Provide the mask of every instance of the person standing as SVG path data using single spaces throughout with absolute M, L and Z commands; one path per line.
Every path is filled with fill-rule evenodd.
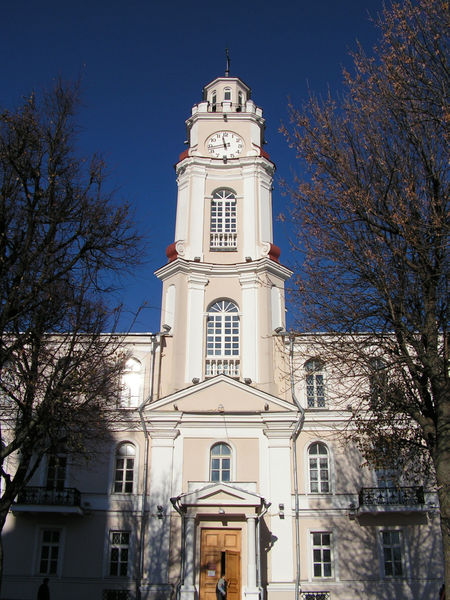
M 49 580 L 48 578 L 44 578 L 44 579 L 38 590 L 37 600 L 50 600 L 50 593 L 48 584 Z
M 217 600 L 226 600 L 227 596 L 227 583 L 226 578 L 222 575 L 218 581 L 216 588 L 216 594 Z

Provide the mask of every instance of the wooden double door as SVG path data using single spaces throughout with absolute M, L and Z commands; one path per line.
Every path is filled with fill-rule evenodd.
M 200 593 L 199 600 L 216 600 L 216 586 L 221 575 L 225 576 L 227 581 L 227 600 L 241 600 L 241 529 L 216 529 L 204 528 L 201 532 L 200 569 Z

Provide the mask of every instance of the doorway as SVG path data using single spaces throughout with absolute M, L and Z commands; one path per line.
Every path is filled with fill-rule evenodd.
M 200 569 L 200 595 L 199 600 L 216 600 L 216 586 L 221 574 L 227 578 L 227 600 L 241 600 L 241 529 L 210 529 L 201 530 Z

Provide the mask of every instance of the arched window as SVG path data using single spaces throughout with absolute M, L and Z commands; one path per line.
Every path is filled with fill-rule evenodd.
M 127 360 L 121 381 L 120 406 L 122 408 L 132 408 L 140 405 L 142 398 L 142 366 L 140 361 L 135 358 L 131 358 Z
M 237 226 L 236 203 L 236 195 L 231 189 L 219 189 L 214 192 L 211 202 L 210 229 L 210 249 L 214 251 L 221 250 L 235 250 L 237 247 Z
M 210 480 L 214 482 L 227 482 L 231 481 L 231 449 L 226 443 L 217 443 L 211 448 L 210 457 Z
M 229 300 L 218 300 L 209 307 L 207 317 L 206 364 L 206 376 L 209 377 L 223 373 L 232 377 L 239 377 L 240 327 L 238 309 L 237 305 Z
M 306 362 L 304 366 L 306 373 L 306 388 L 307 408 L 324 408 L 325 404 L 324 366 L 323 362 L 317 359 L 311 359 Z
M 213 92 L 212 90 L 211 101 L 211 108 L 212 112 L 216 112 L 217 108 L 217 97 L 215 89 Z
M 224 101 L 231 101 L 231 88 L 225 88 L 224 91 Z
M 331 488 L 330 483 L 330 474 L 328 448 L 323 443 L 317 442 L 311 445 L 308 450 L 309 470 L 310 493 L 329 493 Z
M 134 475 L 136 451 L 134 446 L 129 443 L 124 443 L 119 445 L 116 451 L 115 460 L 114 483 L 113 489 L 115 493 L 124 493 L 131 494 L 134 490 Z

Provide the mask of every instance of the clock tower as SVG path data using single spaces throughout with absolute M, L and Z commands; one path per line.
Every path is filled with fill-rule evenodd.
M 178 189 L 175 240 L 167 249 L 169 263 L 155 273 L 163 281 L 163 295 L 161 327 L 171 332 L 165 339 L 167 345 L 162 356 L 160 394 L 166 395 L 213 376 L 223 374 L 242 380 L 274 395 L 279 391 L 273 377 L 274 365 L 273 330 L 285 325 L 284 284 L 291 272 L 279 263 L 280 250 L 273 244 L 271 193 L 275 166 L 263 148 L 265 124 L 262 111 L 252 100 L 250 88 L 238 77 L 217 77 L 204 88 L 202 101 L 193 107 L 191 116 L 186 120 L 188 148 L 180 155 L 176 168 Z

